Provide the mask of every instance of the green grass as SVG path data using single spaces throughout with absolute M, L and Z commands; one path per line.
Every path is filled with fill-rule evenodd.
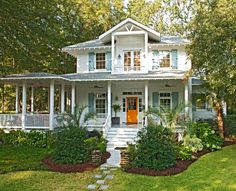
M 139 175 L 129 174 L 119 170 L 115 172 L 115 176 L 113 180 L 109 182 L 110 188 L 111 191 L 160 191 L 191 191 L 200 190 L 227 191 L 236 190 L 236 145 L 225 148 L 219 151 L 208 154 L 204 156 L 194 163 L 184 172 L 178 175 L 167 177 L 151 177 Z M 23 190 L 28 191 L 35 190 L 50 191 L 54 190 L 61 191 L 65 191 L 69 190 L 74 191 L 83 191 L 88 184 L 96 182 L 92 179 L 92 175 L 96 172 L 74 173 L 66 174 L 51 172 L 43 170 L 20 171 L 3 174 L 0 174 L 0 190 L 7 191 Z M 40 162 L 43 155 L 49 151 L 43 150 L 36 150 L 24 148 L 6 146 L 4 147 L 0 146 L 0 168 L 3 166 L 8 169 L 8 172 L 12 169 L 16 170 L 23 169 L 23 170 L 30 169 L 45 169 Z M 5 161 L 5 159 L 16 160 L 10 163 Z M 12 168 L 11 165 L 20 168 Z
M 31 170 L 38 170 L 45 169 L 41 161 L 45 155 L 49 153 L 49 150 L 42 148 L 37 148 L 28 146 L 20 145 L 0 145 L 0 174 L 14 171 Z

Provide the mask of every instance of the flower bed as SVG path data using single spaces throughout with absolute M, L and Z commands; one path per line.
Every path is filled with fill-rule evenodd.
M 138 167 L 131 167 L 125 168 L 125 171 L 129 173 L 145 175 L 150 176 L 169 176 L 178 174 L 186 170 L 191 164 L 197 160 L 202 156 L 211 152 L 205 149 L 201 151 L 200 151 L 194 155 L 194 159 L 190 160 L 177 160 L 177 162 L 175 166 L 162 170 L 156 170 L 144 168 Z M 225 141 L 223 147 L 231 145 L 236 144 L 236 141 Z
M 51 157 L 48 156 L 43 159 L 43 163 L 46 165 L 49 170 L 59 172 L 66 173 L 75 172 L 79 172 L 90 171 L 98 167 L 102 164 L 106 162 L 106 160 L 110 157 L 110 153 L 107 152 L 103 154 L 102 157 L 101 163 L 98 164 L 94 163 L 91 161 L 86 162 L 82 164 L 59 164 L 54 162 Z

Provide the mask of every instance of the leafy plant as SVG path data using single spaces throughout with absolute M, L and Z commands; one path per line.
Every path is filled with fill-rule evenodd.
M 170 129 L 166 128 L 162 126 L 148 125 L 147 127 L 138 132 L 137 150 L 137 154 L 133 162 L 132 163 L 133 166 L 154 169 L 158 170 L 167 168 L 172 166 L 175 165 L 176 161 L 176 155 L 174 145 L 172 139 L 172 135 Z
M 112 107 L 115 113 L 115 117 L 117 117 L 117 111 L 118 113 L 121 109 L 121 105 L 117 104 L 113 104 Z
M 224 117 L 224 121 L 225 133 L 226 136 L 235 136 L 236 134 L 236 115 L 228 115 Z
M 184 160 L 191 160 L 192 158 L 192 152 L 189 148 L 185 146 L 181 143 L 176 146 L 176 151 L 177 159 Z
M 188 135 L 186 135 L 183 140 L 183 146 L 190 150 L 191 152 L 195 153 L 202 150 L 203 148 L 202 142 L 201 139 L 200 139 L 195 136 L 191 137 Z
M 192 137 L 196 136 L 198 138 L 202 141 L 202 144 L 204 148 L 211 150 L 216 150 L 221 148 L 223 144 L 223 139 L 210 127 L 208 123 L 194 122 L 190 123 L 188 125 L 187 133 Z

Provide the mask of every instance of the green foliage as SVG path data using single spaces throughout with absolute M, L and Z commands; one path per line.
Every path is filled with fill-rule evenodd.
M 53 150 L 53 158 L 56 162 L 66 164 L 78 164 L 83 163 L 89 160 L 90 156 L 89 150 L 87 146 L 85 141 L 87 137 L 87 133 L 86 130 L 78 128 L 68 126 L 68 128 L 63 130 L 63 131 L 58 132 L 56 138 Z
M 169 129 L 161 126 L 149 125 L 147 127 L 138 132 L 137 151 L 137 155 L 132 164 L 133 165 L 137 167 L 141 167 L 159 170 L 167 168 L 173 166 L 176 162 L 176 158 L 174 144 L 172 141 L 171 133 Z
M 177 159 L 184 160 L 191 160 L 192 158 L 192 153 L 191 149 L 190 149 L 182 144 L 181 142 L 180 144 L 176 145 L 176 147 Z
M 133 163 L 131 162 L 134 161 L 137 156 L 137 152 L 136 145 L 134 144 L 128 144 L 128 147 L 126 149 L 128 153 L 129 158 L 129 162 Z
M 192 137 L 196 136 L 198 138 L 202 141 L 202 144 L 204 148 L 211 150 L 215 150 L 220 149 L 223 144 L 223 139 L 210 127 L 208 123 L 194 122 L 193 123 L 189 123 L 188 128 L 188 134 Z
M 117 111 L 118 113 L 121 109 L 121 105 L 117 104 L 113 104 L 112 107 L 115 113 L 115 118 L 117 115 Z
M 191 137 L 188 135 L 186 135 L 183 140 L 183 146 L 184 146 L 192 152 L 195 153 L 202 150 L 203 148 L 203 146 L 201 142 L 202 142 L 201 139 L 200 139 L 195 136 Z
M 236 115 L 227 115 L 226 117 L 225 115 L 224 121 L 225 131 L 225 135 L 228 136 L 236 135 Z
M 55 138 L 52 132 L 50 131 L 39 131 L 33 130 L 29 132 L 25 132 L 21 130 L 16 130 L 18 131 L 13 130 L 8 133 L 6 133 L 2 130 L 1 132 L 0 130 L 0 139 L 6 144 L 13 144 L 18 145 L 16 144 L 27 145 L 32 146 L 40 148 L 50 148 L 53 144 L 55 140 Z

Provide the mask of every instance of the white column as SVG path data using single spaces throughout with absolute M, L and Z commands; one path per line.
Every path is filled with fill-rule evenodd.
M 224 116 L 228 115 L 227 114 L 227 105 L 225 101 L 222 101 L 222 107 Z
M 15 107 L 15 112 L 18 113 L 19 113 L 19 87 L 17 83 L 16 88 L 16 94 Z
M 61 85 L 61 106 L 60 104 L 61 108 L 61 113 L 64 113 L 65 109 L 65 86 L 63 82 Z
M 108 81 L 108 89 L 107 96 L 108 110 L 109 122 L 111 122 L 111 81 Z
M 147 62 L 148 56 L 148 34 L 146 31 L 144 38 L 145 36 L 145 58 L 144 58 L 146 63 L 148 63 L 150 62 Z M 149 64 L 147 64 L 146 69 L 148 72 L 149 68 Z
M 148 110 L 148 81 L 145 81 L 145 112 L 149 111 Z
M 188 88 L 189 85 L 187 81 L 184 85 L 184 102 L 185 106 L 188 106 L 189 102 L 189 86 Z M 185 107 L 185 116 L 188 117 L 189 115 L 189 107 Z
M 35 112 L 34 111 L 34 88 L 32 85 L 31 90 L 31 113 Z
M 49 101 L 50 105 L 49 118 L 49 127 L 51 131 L 53 129 L 54 115 L 54 80 L 51 80 L 50 83 L 50 103 Z
M 71 113 L 74 113 L 75 111 L 75 82 L 72 82 L 71 91 Z
M 27 108 L 26 103 L 27 105 L 26 98 L 27 94 L 26 87 L 26 82 L 23 82 L 22 93 L 22 129 L 25 129 L 25 123 L 26 115 L 25 117 L 26 113 L 26 106 Z
M 112 71 L 114 66 L 115 60 L 114 62 L 115 58 L 115 37 L 116 36 L 112 35 L 111 46 L 112 44 L 112 52 L 111 50 L 112 58 Z
M 189 88 L 189 103 L 192 103 L 192 78 L 190 77 L 188 82 Z M 192 111 L 192 107 L 190 104 L 189 109 L 189 115 L 191 121 L 193 118 Z

